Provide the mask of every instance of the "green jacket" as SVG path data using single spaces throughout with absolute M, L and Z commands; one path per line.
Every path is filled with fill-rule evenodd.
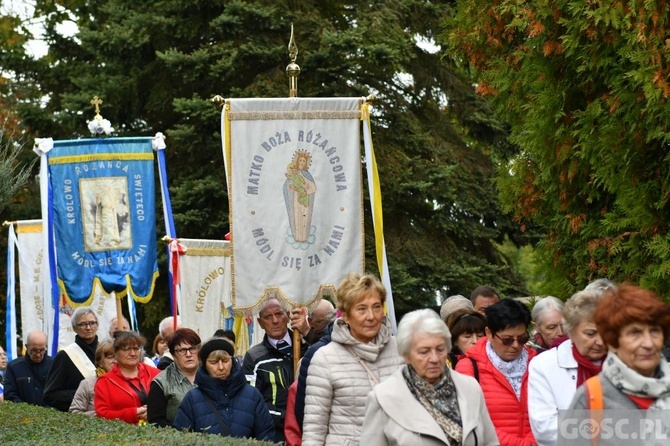
M 173 362 L 154 379 L 151 384 L 150 391 L 147 400 L 147 418 L 149 423 L 159 426 L 171 426 L 177 412 L 179 406 L 186 393 L 197 386 L 189 381 L 179 370 Z

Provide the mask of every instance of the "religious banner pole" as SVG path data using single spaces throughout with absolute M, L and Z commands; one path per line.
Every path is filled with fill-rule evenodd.
M 298 49 L 294 37 L 293 23 L 291 23 L 291 32 L 288 47 L 290 62 L 286 68 L 286 72 L 289 78 L 289 97 L 293 98 L 297 96 L 297 86 L 298 78 L 301 68 L 295 63 L 298 53 Z M 301 344 L 300 333 L 297 329 L 293 329 L 293 355 L 294 377 L 297 372 L 298 365 L 301 355 Z M 303 312 L 307 312 L 305 306 L 298 309 Z
M 95 115 L 93 119 L 89 125 L 89 127 L 93 127 L 97 124 L 102 124 L 103 118 L 100 112 L 100 106 L 103 102 L 96 94 L 90 102 L 91 105 L 95 107 Z M 117 330 L 120 330 L 123 325 L 122 322 L 124 318 L 122 310 L 121 296 L 120 298 L 118 294 L 115 297 L 116 305 L 116 310 Z

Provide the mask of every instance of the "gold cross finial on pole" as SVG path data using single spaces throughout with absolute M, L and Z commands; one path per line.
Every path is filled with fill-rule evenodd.
M 289 97 L 297 97 L 297 79 L 300 72 L 300 68 L 295 62 L 298 53 L 298 49 L 294 39 L 293 26 L 291 22 L 291 31 L 290 40 L 288 45 L 288 49 L 289 55 L 291 62 L 286 68 L 286 72 L 289 77 Z
M 95 114 L 94 120 L 101 120 L 103 119 L 101 115 L 100 114 L 100 110 L 99 105 L 103 103 L 103 102 L 97 95 L 90 101 L 91 105 L 95 106 L 95 110 L 96 116 Z

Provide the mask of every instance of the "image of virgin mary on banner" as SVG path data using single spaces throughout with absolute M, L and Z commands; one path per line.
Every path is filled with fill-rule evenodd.
M 361 162 L 361 100 L 357 98 L 287 98 L 283 99 L 229 99 L 223 115 L 225 156 L 231 207 L 232 297 L 235 310 L 239 312 L 252 312 L 263 299 L 275 297 L 293 306 L 309 305 L 325 296 L 335 297 L 335 288 L 348 273 L 364 271 L 364 249 Z
M 98 287 L 106 293 L 115 292 L 120 298 L 128 293 L 137 301 L 146 302 L 151 298 L 155 281 L 158 274 L 156 252 L 154 158 L 151 138 L 109 138 L 55 141 L 51 150 L 47 153 L 49 169 L 49 210 L 53 218 L 58 280 L 62 295 L 75 304 L 90 303 Z

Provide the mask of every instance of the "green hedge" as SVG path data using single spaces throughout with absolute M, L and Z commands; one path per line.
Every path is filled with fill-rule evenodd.
M 21 403 L 0 402 L 0 445 L 68 445 L 72 444 L 89 445 L 221 445 L 237 446 L 266 445 L 274 444 L 242 439 L 234 439 L 211 435 L 181 432 L 168 428 L 157 428 L 148 425 L 137 426 L 114 420 L 106 420 L 79 414 L 71 414 Z

